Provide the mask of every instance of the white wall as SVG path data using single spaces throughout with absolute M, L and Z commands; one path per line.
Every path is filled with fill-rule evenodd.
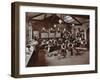
M 14 78 L 10 77 L 10 69 L 11 65 L 10 67 L 11 63 L 10 65 L 11 62 L 10 60 L 11 58 L 11 2 L 14 1 L 16 0 L 14 0 L 0 0 L 0 80 L 17 80 Z M 45 77 L 31 78 L 27 78 L 17 79 L 20 80 L 100 80 L 100 53 L 98 56 L 99 59 L 98 60 L 99 73 L 95 74 L 83 74 L 73 75 L 57 76 Z M 98 6 L 100 10 L 100 7 L 100 0 L 17 0 L 15 1 L 26 1 L 35 2 L 48 3 L 63 4 L 72 4 L 81 5 Z M 98 27 L 98 34 L 100 34 L 100 27 Z M 100 41 L 100 37 L 98 37 L 98 41 Z M 98 16 L 99 20 L 98 23 L 100 20 L 100 16 Z M 100 23 L 97 25 L 100 26 Z M 100 14 L 100 11 L 99 12 L 98 14 Z M 100 44 L 100 42 L 97 43 Z M 100 47 L 100 45 L 97 46 Z M 99 51 L 98 54 L 100 51 L 100 49 Z

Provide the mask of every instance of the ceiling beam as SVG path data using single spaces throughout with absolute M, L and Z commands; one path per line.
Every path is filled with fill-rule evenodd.
M 89 15 L 70 15 L 72 16 L 81 18 L 85 19 L 89 19 Z
M 47 14 L 44 14 L 44 20 L 47 16 Z
M 31 19 L 31 21 L 35 21 L 39 22 L 48 23 L 43 20 Z M 61 24 L 72 25 L 72 23 L 68 23 L 65 22 Z M 83 24 L 79 24 L 75 23 L 75 25 L 81 26 Z M 49 23 L 50 23 L 50 22 L 49 21 Z M 52 25 L 52 22 L 51 23 Z
M 30 21 L 44 21 L 42 20 L 34 19 L 30 19 Z
M 70 16 L 80 24 L 82 24 L 80 21 L 73 16 L 72 15 Z
M 41 15 L 43 15 L 43 13 L 39 13 L 41 14 L 38 14 L 34 16 L 33 16 L 29 18 L 33 18 L 37 17 Z

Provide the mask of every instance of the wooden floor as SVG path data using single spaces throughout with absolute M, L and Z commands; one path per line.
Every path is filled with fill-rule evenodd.
M 29 63 L 27 67 L 31 67 L 42 66 L 47 66 L 45 55 L 46 54 L 45 51 L 41 50 L 40 52 L 39 50 L 37 62 L 36 60 L 35 63 L 32 61 L 31 62 L 31 66 Z M 30 59 L 29 61 L 32 60 L 31 58 L 33 58 L 32 56 Z
M 80 55 L 67 56 L 64 58 L 60 56 L 61 57 L 55 56 L 48 57 L 47 55 L 46 60 L 48 64 L 48 66 L 55 66 L 68 65 L 82 65 L 89 64 L 89 52 L 87 51 L 85 52 Z
M 27 66 L 30 67 L 34 67 L 39 66 L 37 67 L 42 66 L 52 66 L 65 65 L 76 65 L 85 64 L 89 64 L 89 52 L 87 51 L 83 52 L 81 55 L 79 55 L 75 56 L 77 55 L 69 56 L 67 54 L 66 58 L 60 58 L 60 60 L 58 56 L 53 56 L 55 55 L 51 56 L 47 56 L 46 52 L 42 50 L 43 51 L 39 51 L 38 56 L 38 61 L 37 59 L 36 63 L 31 63 L 32 65 Z M 31 58 L 32 58 L 32 57 L 31 56 Z

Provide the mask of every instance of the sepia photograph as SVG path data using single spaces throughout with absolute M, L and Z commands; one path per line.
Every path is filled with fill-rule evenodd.
M 33 3 L 23 2 L 15 2 L 13 3 L 12 4 L 12 54 L 11 58 L 12 64 L 12 69 L 11 69 L 13 78 L 14 77 L 34 77 L 45 76 L 66 75 L 78 74 L 93 73 L 97 73 L 97 23 L 97 7 L 89 6 L 70 5 L 52 4 Z
M 89 15 L 81 15 L 63 14 L 59 14 L 45 13 L 41 13 L 27 12 L 25 13 L 26 21 L 26 39 L 25 48 L 25 63 L 26 67 L 46 66 L 53 66 L 70 65 L 78 65 L 89 64 L 89 57 L 90 53 L 89 48 L 89 34 L 90 24 L 89 26 L 90 20 Z

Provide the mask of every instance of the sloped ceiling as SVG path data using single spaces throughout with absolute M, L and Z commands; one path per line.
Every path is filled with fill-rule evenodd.
M 45 21 L 55 23 L 60 22 L 58 20 L 60 19 L 64 22 L 62 23 L 76 24 L 82 24 L 90 22 L 89 21 L 89 16 L 87 15 L 74 15 L 60 14 L 53 14 L 47 13 L 49 14 L 43 13 L 36 13 L 28 12 L 27 11 L 26 16 L 27 21 L 37 22 L 38 21 Z

